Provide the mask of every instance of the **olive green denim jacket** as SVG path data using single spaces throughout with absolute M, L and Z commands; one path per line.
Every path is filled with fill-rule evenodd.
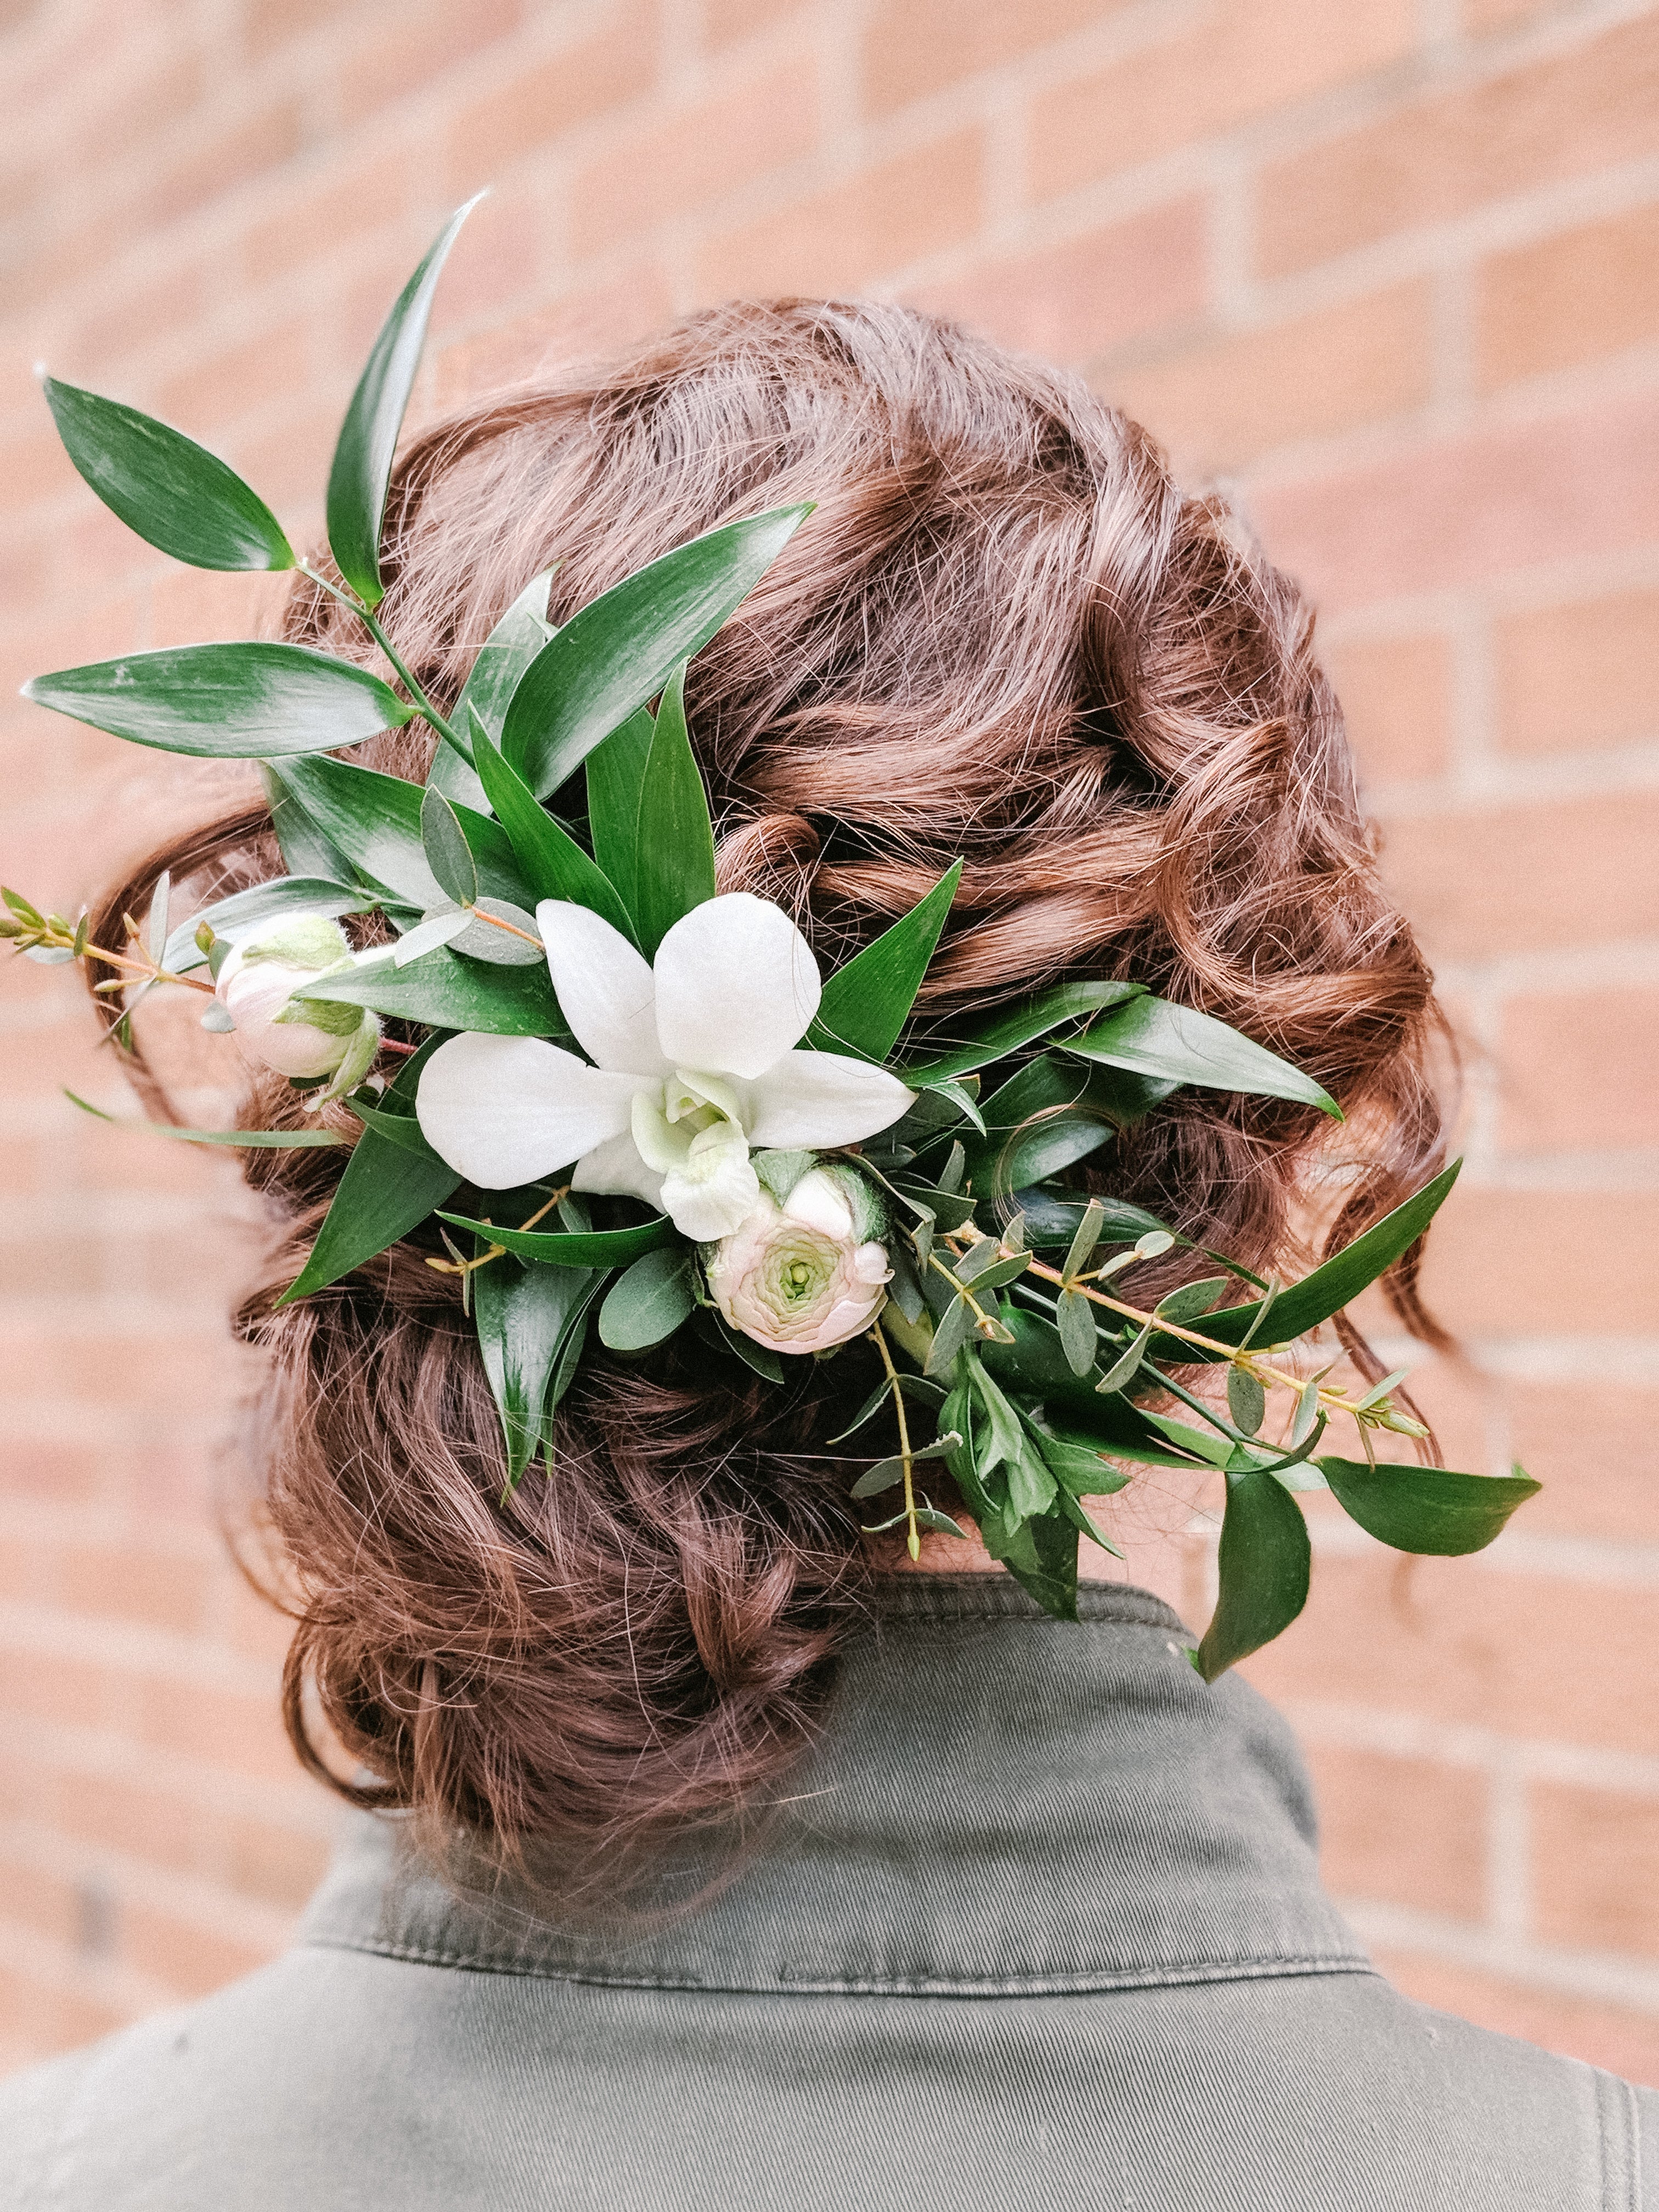
M 358 2212 L 358 2208 L 809 2212 L 1042 2207 L 1044 2212 L 1294 2212 L 1397 2207 L 1413 2212 L 1659 2212 L 1659 2095 L 1407 2003 L 1373 1972 L 1316 1880 L 1308 1787 L 1285 1725 L 1242 1681 L 1200 1682 L 1175 1615 L 1142 1592 L 1085 1587 L 1080 1627 L 1049 1621 L 1004 1577 L 910 1577 L 890 1583 L 846 1663 L 826 1736 L 728 1885 L 708 1897 L 713 1863 L 686 1854 L 664 1874 L 661 1903 L 703 1894 L 703 1902 L 603 1935 L 546 1918 L 508 1887 L 457 1895 L 411 1863 L 393 1822 L 362 1820 L 283 1960 L 211 1998 L 0 2087 L 0 2206 L 33 2212 Z

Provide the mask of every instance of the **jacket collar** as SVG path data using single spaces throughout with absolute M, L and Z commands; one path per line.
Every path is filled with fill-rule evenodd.
M 1189 1635 L 1161 1601 L 1132 1588 L 1084 1584 L 1078 1626 L 1053 1622 L 1006 1576 L 915 1574 L 880 1583 L 869 1624 L 848 1649 L 824 1736 L 730 1881 L 720 1881 L 731 1847 L 678 1846 L 664 1866 L 645 1912 L 602 1929 L 550 1916 L 545 1897 L 461 1869 L 448 1886 L 417 1864 L 398 1820 L 362 1816 L 305 1919 L 301 1942 L 477 1969 L 634 1985 L 744 1990 L 988 1995 L 1120 1988 L 1365 1968 L 1366 1961 L 1317 1881 L 1309 1787 L 1288 1729 L 1273 1710 L 1231 1674 L 1207 1687 L 1188 1663 Z

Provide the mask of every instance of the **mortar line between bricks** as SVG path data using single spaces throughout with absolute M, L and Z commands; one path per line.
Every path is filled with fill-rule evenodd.
M 1354 1702 L 1291 1697 L 1281 1700 L 1281 1708 L 1299 1736 L 1308 1743 L 1425 1760 L 1492 1774 L 1507 1766 L 1526 1781 L 1562 1783 L 1659 1799 L 1659 1755 L 1601 1748 L 1555 1739 L 1510 1735 L 1473 1723 L 1437 1719 L 1414 1712 Z
M 1388 1948 L 1423 1954 L 1559 1994 L 1620 2004 L 1638 2011 L 1659 2016 L 1659 1967 L 1614 1954 L 1545 1945 L 1419 1911 L 1376 1900 L 1339 1897 L 1338 1904 L 1364 1942 L 1372 1948 Z

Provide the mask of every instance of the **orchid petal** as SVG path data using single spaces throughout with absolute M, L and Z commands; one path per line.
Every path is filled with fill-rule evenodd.
M 662 1048 L 672 1066 L 751 1079 L 760 1076 L 787 1053 L 806 1030 L 817 1010 L 823 989 L 817 963 L 804 936 L 781 908 L 750 893 L 737 892 L 708 899 L 677 921 L 665 935 L 656 957 L 657 1023 Z
M 793 1050 L 747 1087 L 745 1127 L 751 1144 L 762 1147 L 821 1149 L 854 1142 L 878 1133 L 902 1117 L 915 1096 L 896 1076 L 867 1063 L 835 1054 Z
M 597 1194 L 635 1195 L 657 1210 L 662 1211 L 662 1176 L 644 1163 L 629 1132 L 624 1131 L 599 1144 L 578 1162 L 572 1176 L 572 1189 Z
M 545 949 L 553 987 L 562 1015 L 584 1050 L 600 1068 L 647 1075 L 664 1075 L 669 1069 L 658 1042 L 652 970 L 634 946 L 601 915 L 568 901 L 543 901 L 536 909 L 537 922 Z
M 424 1138 L 447 1164 L 482 1188 L 513 1188 L 576 1159 L 627 1127 L 636 1076 L 603 1073 L 544 1040 L 467 1033 L 441 1044 L 422 1070 L 416 1097 L 416 1115 Z
M 758 1203 L 761 1194 L 758 1178 L 741 1135 L 723 1124 L 708 1128 L 693 1139 L 685 1159 L 664 1174 L 661 1203 L 681 1234 L 696 1242 L 713 1242 L 735 1232 Z

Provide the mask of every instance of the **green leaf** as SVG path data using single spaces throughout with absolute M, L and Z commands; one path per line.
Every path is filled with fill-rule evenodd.
M 1230 1412 L 1236 1426 L 1247 1434 L 1253 1436 L 1259 1432 L 1265 1416 L 1266 1395 L 1264 1386 L 1255 1376 L 1241 1368 L 1234 1367 L 1228 1371 L 1227 1395 Z
M 1383 1462 L 1376 1466 L 1322 1455 L 1316 1462 L 1334 1496 L 1352 1518 L 1373 1536 L 1399 1550 L 1419 1554 L 1456 1555 L 1474 1552 L 1492 1542 L 1516 1509 L 1542 1486 L 1517 1467 L 1510 1477 L 1486 1477 L 1408 1463 Z
M 1143 994 L 1081 1035 L 1064 1041 L 1066 1051 L 1172 1083 L 1281 1097 L 1317 1106 L 1334 1119 L 1342 1120 L 1340 1108 L 1312 1079 L 1218 1019 Z
M 542 1439 L 544 1407 L 560 1347 L 589 1287 L 589 1278 L 578 1271 L 521 1266 L 500 1259 L 475 1271 L 471 1279 L 471 1296 L 481 1354 L 501 1419 L 507 1460 L 507 1488 L 516 1486 Z
M 585 776 L 589 833 L 595 863 L 615 889 L 629 917 L 626 927 L 630 936 L 636 880 L 636 840 L 641 795 L 655 728 L 653 717 L 642 707 L 587 755 Z
M 974 1036 L 935 1059 L 898 1073 L 911 1089 L 921 1089 L 944 1078 L 957 1076 L 998 1060 L 1064 1024 L 1144 994 L 1144 985 L 1116 981 L 1072 983 L 1055 987 L 1018 1009 L 1003 1013 L 978 1030 Z
M 1280 1290 L 1272 1304 L 1273 1342 L 1291 1343 L 1349 1304 L 1355 1297 L 1395 1263 L 1419 1237 L 1449 1192 L 1462 1167 L 1460 1159 L 1300 1282 Z M 1244 1341 L 1261 1309 L 1258 1302 L 1206 1314 L 1203 1334 L 1234 1346 Z M 1197 1364 L 1223 1357 L 1165 1336 L 1151 1348 L 1155 1359 Z
M 595 911 L 632 941 L 633 926 L 629 911 L 611 880 L 567 831 L 550 815 L 477 722 L 471 729 L 474 758 L 489 802 L 512 842 L 516 859 L 536 902 L 544 899 L 567 900 Z
M 1216 1276 L 1182 1285 L 1170 1292 L 1159 1301 L 1155 1311 L 1159 1320 L 1186 1325 L 1204 1317 L 1216 1298 L 1226 1287 L 1230 1278 L 1224 1276 Z
M 477 870 L 453 805 L 429 783 L 421 796 L 419 817 L 422 842 L 427 861 L 443 893 L 459 906 L 469 907 L 477 899 L 480 889 Z
M 523 1259 L 545 1265 L 593 1268 L 617 1267 L 679 1241 L 672 1222 L 665 1216 L 633 1227 L 589 1233 L 520 1231 L 439 1211 L 439 1218 L 452 1227 L 475 1234 L 502 1247 Z
M 1091 1206 L 1101 1206 L 1104 1216 L 1097 1241 L 1113 1244 L 1133 1243 L 1143 1234 L 1163 1227 L 1155 1217 L 1141 1208 L 1113 1198 L 1060 1200 L 1043 1194 L 1030 1194 L 1024 1200 L 1028 1242 L 1046 1251 L 1070 1245 Z
M 316 1241 L 302 1270 L 277 1304 L 284 1306 L 310 1295 L 356 1269 L 409 1234 L 443 1203 L 463 1180 L 457 1172 L 435 1158 L 428 1158 L 367 1128 L 352 1151 Z M 422 1068 L 441 1039 L 433 1038 L 404 1064 L 389 1088 L 389 1097 L 413 1103 Z
M 1006 1389 L 1018 1392 L 1022 1399 L 1042 1400 L 1052 1425 L 1070 1427 L 1098 1442 L 1100 1448 L 1122 1456 L 1158 1455 L 1147 1463 L 1179 1464 L 1146 1417 L 1122 1397 L 1098 1395 L 1090 1380 L 1073 1376 L 1054 1328 L 1038 1316 L 1016 1308 L 1005 1306 L 1001 1316 L 1013 1340 L 1008 1345 L 984 1344 L 979 1349 L 980 1362 Z
M 171 933 L 162 953 L 162 963 L 171 973 L 182 974 L 206 963 L 207 957 L 196 943 L 196 931 L 204 921 L 218 937 L 230 936 L 267 921 L 308 914 L 330 918 L 373 910 L 374 898 L 335 882 L 309 877 L 283 877 L 232 895 L 198 911 Z
M 963 863 L 958 859 L 916 905 L 826 981 L 817 1013 L 803 1042 L 810 1048 L 862 1058 L 879 1065 L 885 1060 L 910 1013 L 959 884 Z M 968 1101 L 971 1118 L 978 1118 L 971 1100 Z
M 1293 1498 L 1271 1474 L 1254 1470 L 1230 1477 L 1218 1554 L 1219 1592 L 1215 1613 L 1197 1650 L 1196 1665 L 1206 1681 L 1212 1681 L 1237 1662 L 1274 1639 L 1299 1613 L 1307 1600 L 1311 1552 L 1305 1521 Z
M 289 790 L 273 768 L 262 762 L 258 771 L 285 867 L 290 876 L 323 880 L 343 885 L 355 884 L 358 875 L 344 854 L 327 839 L 311 819 L 296 795 Z
M 316 1129 L 296 1131 L 207 1131 L 117 1116 L 99 1109 L 70 1090 L 63 1094 L 85 1113 L 119 1128 L 137 1129 L 184 1142 L 240 1149 L 290 1149 L 339 1146 L 347 1140 L 331 1132 Z
M 1061 1486 L 1056 1493 L 1055 1511 L 1097 1546 L 1121 1560 L 1127 1557 L 1123 1550 L 1101 1532 L 1072 1493 Z
M 924 1096 L 942 1101 L 955 1108 L 957 1116 L 966 1120 L 981 1136 L 986 1134 L 986 1125 L 975 1095 L 965 1085 L 952 1078 L 942 1078 L 927 1085 Z
M 773 1386 L 781 1386 L 786 1380 L 784 1368 L 779 1355 L 727 1324 L 714 1308 L 704 1308 L 698 1312 L 693 1326 L 714 1349 L 727 1352 Z
M 1092 1304 L 1079 1290 L 1064 1289 L 1059 1294 L 1056 1316 L 1058 1329 L 1068 1364 L 1078 1376 L 1091 1375 L 1097 1358 L 1097 1328 Z
M 1127 1389 L 1138 1372 L 1145 1357 L 1152 1330 L 1149 1324 L 1140 1329 L 1131 1342 L 1121 1353 L 1095 1388 L 1101 1394 L 1119 1393 Z
M 390 1111 L 370 1103 L 359 1093 L 348 1097 L 345 1103 L 349 1111 L 366 1126 L 381 1137 L 438 1164 L 441 1158 L 426 1140 L 416 1114 Z
M 1032 1428 L 1036 1445 L 1061 1489 L 1073 1496 L 1108 1495 L 1125 1488 L 1130 1477 L 1108 1462 L 1094 1445 L 1059 1436 L 1046 1429 Z
M 949 1373 L 957 1352 L 975 1335 L 975 1317 L 963 1299 L 954 1298 L 943 1318 L 937 1323 L 925 1364 L 925 1373 L 930 1377 L 939 1377 Z
M 78 472 L 106 506 L 136 533 L 171 556 L 198 568 L 219 571 L 288 569 L 296 558 L 270 509 L 226 463 L 181 433 L 127 405 L 46 375 L 42 386 L 64 447 Z
M 300 801 L 311 820 L 350 862 L 407 905 L 422 912 L 446 902 L 447 895 L 428 861 L 422 837 L 423 788 L 417 784 L 346 762 L 322 758 L 276 763 L 270 771 Z M 510 838 L 502 825 L 465 806 L 454 810 L 477 867 L 481 891 L 520 907 L 534 907 L 535 896 L 520 869 Z
M 868 1422 L 890 1398 L 894 1386 L 884 1376 L 848 1425 L 826 1441 L 832 1445 L 846 1440 Z M 940 1385 L 926 1378 L 901 1371 L 897 1381 L 905 1395 L 923 1405 L 936 1408 L 943 1403 L 947 1394 Z
M 416 711 L 369 671 L 310 647 L 282 642 L 246 641 L 162 648 L 33 678 L 23 686 L 23 695 L 45 707 L 141 744 L 188 755 L 226 758 L 264 758 L 317 752 L 353 744 L 409 721 Z
M 445 259 L 465 219 L 477 204 L 477 196 L 452 216 L 408 282 L 379 335 L 348 409 L 333 456 L 325 500 L 328 542 L 341 574 L 370 607 L 378 605 L 384 593 L 380 574 L 380 538 L 386 499 L 397 442 L 421 354 L 435 286 Z
M 904 1461 L 902 1455 L 896 1455 L 874 1463 L 853 1483 L 850 1495 L 860 1499 L 877 1495 L 902 1480 Z M 948 1457 L 963 1440 L 957 1434 L 948 1431 L 928 1444 L 913 1449 L 910 1456 L 912 1465 L 933 1459 Z
M 544 1440 L 550 1454 L 553 1440 L 552 1415 L 573 1382 L 585 1350 L 592 1308 L 611 1276 L 607 1269 L 574 1275 L 580 1286 L 576 1304 L 561 1343 L 544 1407 Z
M 599 1312 L 599 1330 L 601 1340 L 612 1350 L 638 1352 L 655 1346 L 672 1336 L 696 1308 L 696 1297 L 690 1252 L 684 1247 L 664 1246 L 638 1258 L 611 1287 Z
M 1098 1199 L 1091 1197 L 1084 1210 L 1060 1271 L 1069 1281 L 1086 1268 L 1100 1240 L 1106 1219 L 1106 1209 Z
M 664 936 L 678 919 L 716 895 L 714 836 L 707 796 L 689 738 L 682 698 L 685 670 L 683 663 L 671 676 L 657 715 L 641 788 L 635 845 L 635 871 L 632 903 L 640 948 L 648 960 L 653 958 Z
M 356 1006 L 437 1029 L 569 1040 L 569 1033 L 559 1012 L 545 964 L 504 966 L 476 962 L 444 947 L 428 952 L 406 968 L 398 968 L 393 946 L 362 956 L 352 968 L 320 976 L 294 994 L 300 1000 Z
M 551 568 L 534 578 L 507 611 L 478 651 L 450 719 L 453 726 L 464 734 L 470 732 L 475 714 L 493 743 L 497 742 L 511 694 L 526 669 L 553 633 L 545 618 Z M 453 746 L 441 743 L 434 753 L 427 783 L 453 800 L 483 811 L 489 803 L 480 778 Z
M 599 596 L 571 618 L 533 660 L 514 691 L 501 732 L 501 748 L 539 798 L 549 798 L 566 781 L 596 745 L 664 689 L 676 666 L 695 656 L 748 595 L 811 509 L 805 503 L 723 526 L 665 556 Z
M 1054 1617 L 1066 1622 L 1077 1620 L 1077 1530 L 1060 1515 L 1045 1515 L 1025 1523 L 1016 1537 L 995 1548 L 986 1524 L 981 1523 L 981 1535 L 1015 1579 Z

